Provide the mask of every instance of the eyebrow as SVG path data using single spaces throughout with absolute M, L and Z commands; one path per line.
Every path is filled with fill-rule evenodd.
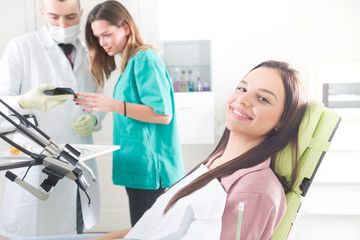
M 274 95 L 274 97 L 278 102 L 278 100 L 275 94 L 271 91 L 267 89 L 261 88 L 257 89 L 262 92 L 268 93 L 272 95 L 273 97 Z M 243 80 L 239 81 L 245 85 L 247 85 L 249 84 L 245 81 Z
M 57 17 L 61 17 L 62 16 L 54 13 L 49 12 L 46 14 Z M 65 17 L 71 17 L 79 15 L 76 13 L 73 13 L 65 15 Z
M 103 36 L 109 34 L 109 32 L 110 31 L 106 30 L 105 31 L 101 33 L 98 35 L 96 35 L 94 34 L 95 37 Z

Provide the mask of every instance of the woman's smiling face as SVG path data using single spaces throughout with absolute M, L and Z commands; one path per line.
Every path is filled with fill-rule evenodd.
M 256 139 L 261 141 L 265 139 L 267 133 L 274 129 L 276 130 L 284 109 L 285 99 L 285 91 L 282 79 L 278 70 L 266 67 L 260 67 L 248 73 L 228 99 L 226 110 L 226 127 L 234 134 L 238 133 L 246 137 L 250 140 L 254 140 Z

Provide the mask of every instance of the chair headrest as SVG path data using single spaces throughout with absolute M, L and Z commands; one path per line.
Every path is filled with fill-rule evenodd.
M 334 132 L 340 120 L 340 116 L 332 110 L 324 107 L 323 103 L 313 100 L 312 100 L 307 110 L 306 111 L 299 128 L 299 141 L 298 139 L 300 161 L 299 178 L 297 186 L 299 195 L 303 193 L 300 187 L 304 178 L 311 178 L 319 160 L 323 152 L 327 152 L 330 146 L 330 142 Z M 290 146 L 288 146 L 278 154 L 275 161 L 275 169 L 281 176 L 285 176 L 287 180 L 289 180 L 294 167 L 292 162 L 292 155 Z

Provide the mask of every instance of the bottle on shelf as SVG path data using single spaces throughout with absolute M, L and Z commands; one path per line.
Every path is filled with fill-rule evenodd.
M 173 84 L 174 92 L 180 92 L 180 80 L 179 73 L 180 75 L 180 70 L 177 66 L 176 69 L 175 67 L 172 74 L 172 78 Z
M 189 90 L 188 91 L 188 86 L 186 76 L 186 71 L 184 70 L 181 71 L 180 80 L 180 92 L 188 92 Z
M 200 92 L 204 90 L 203 89 L 202 83 L 200 79 L 200 77 L 198 77 L 196 83 L 196 92 Z
M 203 84 L 203 91 L 210 91 L 210 87 L 208 82 L 206 81 L 204 81 Z
M 188 69 L 188 74 L 187 78 L 188 90 L 189 92 L 193 92 L 195 91 L 194 82 L 193 76 L 192 74 L 192 70 L 190 69 Z

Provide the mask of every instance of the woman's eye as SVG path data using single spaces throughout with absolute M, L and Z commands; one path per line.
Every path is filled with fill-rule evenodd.
M 246 89 L 241 87 L 237 87 L 236 90 L 242 92 L 246 92 Z
M 105 34 L 104 37 L 109 38 L 111 35 L 112 34 Z
M 260 100 L 266 103 L 270 103 L 269 102 L 266 98 L 262 97 L 259 97 Z

